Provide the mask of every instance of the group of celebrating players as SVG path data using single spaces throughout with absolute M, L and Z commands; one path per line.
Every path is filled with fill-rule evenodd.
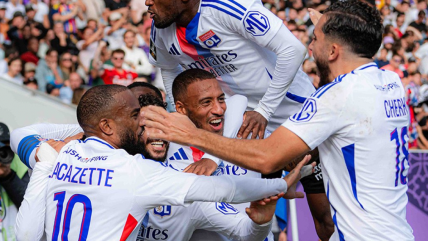
M 160 91 L 148 84 L 136 82 L 128 86 L 108 85 L 93 87 L 82 97 L 77 109 L 78 125 L 39 124 L 14 130 L 11 137 L 11 147 L 33 171 L 29 185 L 18 213 L 16 231 L 19 240 L 274 240 L 270 229 L 277 199 L 283 197 L 289 199 L 303 197 L 294 187 L 301 178 L 312 213 L 317 233 L 321 240 L 414 240 L 411 228 L 406 220 L 408 155 L 407 146 L 408 113 L 402 105 L 405 95 L 400 79 L 395 73 L 378 69 L 372 58 L 381 46 L 383 27 L 379 11 L 367 4 L 357 0 L 340 1 L 331 5 L 322 15 L 311 10 L 311 18 L 315 25 L 314 38 L 309 46 L 319 70 L 321 87 L 315 90 L 307 76 L 300 69 L 307 50 L 281 22 L 257 0 L 146 0 L 154 24 L 151 35 L 150 62 L 161 69 L 168 95 L 174 100 L 176 113 L 167 113 Z M 322 167 L 322 179 L 312 171 L 320 162 Z M 285 178 L 274 178 L 283 170 L 291 171 Z M 395 88 L 381 88 L 385 86 L 399 86 Z

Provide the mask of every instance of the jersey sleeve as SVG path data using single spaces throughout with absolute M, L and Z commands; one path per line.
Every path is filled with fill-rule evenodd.
M 273 115 L 286 94 L 296 74 L 304 59 L 306 52 L 306 48 L 284 25 L 282 21 L 270 11 L 263 6 L 261 1 L 254 0 L 246 2 L 245 1 L 230 1 L 233 6 L 219 11 L 212 11 L 213 16 L 219 19 L 219 23 L 233 32 L 237 33 L 260 46 L 274 52 L 277 56 L 274 74 L 266 78 L 270 82 L 269 87 L 257 106 L 254 110 L 261 114 L 265 119 L 269 121 L 271 116 Z M 229 5 L 229 0 L 227 4 L 223 2 L 223 4 Z M 242 2 L 242 4 L 237 3 Z
M 197 225 L 196 229 L 201 229 L 221 233 L 229 239 L 227 240 L 242 241 L 256 241 L 265 240 L 271 229 L 271 221 L 265 224 L 259 225 L 255 223 L 245 214 L 239 212 L 233 205 L 222 202 L 217 202 L 215 203 L 198 203 L 198 209 L 192 218 L 195 219 Z
M 176 171 L 168 167 L 168 162 L 159 162 L 147 159 L 143 159 L 142 157 L 137 157 L 136 164 L 137 171 L 135 193 L 138 204 L 139 203 L 147 206 L 153 208 L 160 205 L 178 205 L 182 206 L 185 205 L 185 198 L 191 186 L 198 176 L 194 174 L 184 173 Z M 141 183 L 145 183 L 145 185 L 141 185 Z
M 346 107 L 346 99 L 340 96 L 347 96 L 339 93 L 344 91 L 344 89 L 339 87 L 340 83 L 333 82 L 320 88 L 305 101 L 300 111 L 289 118 L 282 126 L 288 129 L 298 136 L 312 149 L 314 149 L 328 138 L 334 133 L 341 129 L 345 122 L 337 120 L 342 118 L 343 111 Z
M 35 159 L 35 151 L 37 147 L 39 147 L 40 143 L 50 139 L 62 140 L 66 138 L 77 134 L 83 132 L 82 128 L 76 124 L 48 124 L 37 124 L 21 128 L 14 130 L 11 134 L 11 147 L 14 152 L 19 156 L 21 160 L 25 165 L 31 169 L 33 168 L 36 162 Z
M 41 160 L 42 161 L 36 164 L 21 205 L 16 219 L 15 232 L 17 236 L 17 240 L 36 241 L 41 240 L 44 232 L 44 227 L 46 204 L 46 193 L 49 176 L 52 170 L 54 162 L 58 154 L 54 149 L 47 144 L 43 144 L 38 154 Z
M 269 10 L 264 7 L 261 1 L 255 0 L 245 1 L 236 1 L 225 1 L 218 4 L 214 4 L 213 1 L 203 1 L 201 5 L 203 7 L 205 6 L 214 8 L 220 11 L 212 11 L 220 21 L 224 26 L 232 31 L 240 34 L 245 38 L 257 43 L 259 46 L 265 47 L 273 39 L 280 28 L 283 24 L 282 20 L 280 19 Z

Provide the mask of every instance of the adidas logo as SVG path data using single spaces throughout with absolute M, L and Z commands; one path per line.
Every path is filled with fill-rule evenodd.
M 189 159 L 185 152 L 183 148 L 180 148 L 178 151 L 173 154 L 174 155 L 170 157 L 169 160 L 187 160 Z
M 174 55 L 181 55 L 173 43 L 172 46 L 169 51 L 169 54 Z

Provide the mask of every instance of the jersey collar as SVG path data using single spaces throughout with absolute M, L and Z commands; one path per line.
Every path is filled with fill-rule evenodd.
M 93 136 L 87 138 L 83 141 L 81 142 L 85 143 L 90 142 L 98 143 L 99 145 L 103 145 L 111 149 L 115 149 L 114 147 L 104 140 L 103 140 L 100 138 Z
M 369 69 L 375 69 L 373 68 L 379 69 L 376 63 L 374 62 L 370 62 L 370 63 L 363 65 L 355 69 L 351 72 L 351 74 L 355 74 L 356 71 L 359 71 Z

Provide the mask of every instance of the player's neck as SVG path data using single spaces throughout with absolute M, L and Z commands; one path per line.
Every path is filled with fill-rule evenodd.
M 190 7 L 183 11 L 180 16 L 176 21 L 176 25 L 178 26 L 185 27 L 189 24 L 196 15 L 199 9 L 200 1 L 201 0 L 190 0 L 188 4 Z M 193 4 L 190 3 L 193 2 Z
M 343 58 L 338 60 L 334 63 L 330 65 L 331 74 L 330 79 L 334 80 L 337 76 L 349 73 L 361 66 L 369 63 L 374 61 L 371 59 L 352 56 L 352 59 L 351 57 L 347 58 Z

